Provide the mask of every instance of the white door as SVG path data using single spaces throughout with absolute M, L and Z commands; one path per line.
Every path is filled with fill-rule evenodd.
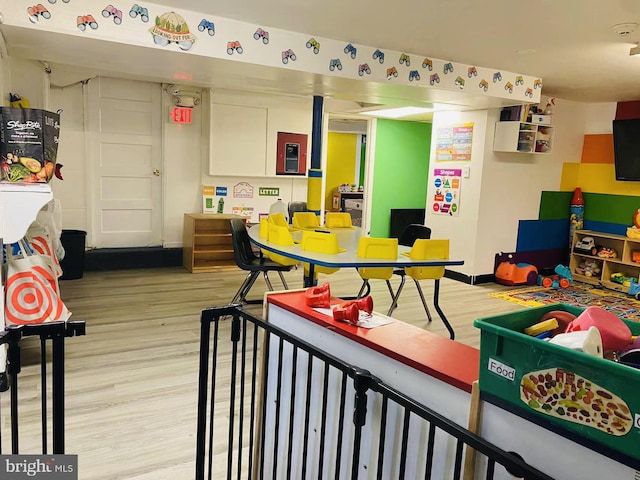
M 161 245 L 161 224 L 162 216 L 161 187 L 162 141 L 161 84 L 100 77 L 89 81 L 88 108 L 89 171 L 91 188 L 91 228 L 89 244 L 98 248 L 154 246 Z

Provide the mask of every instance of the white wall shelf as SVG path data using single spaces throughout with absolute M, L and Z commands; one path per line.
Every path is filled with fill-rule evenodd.
M 493 150 L 497 152 L 523 153 L 534 154 L 547 154 L 552 152 L 554 128 L 552 125 L 548 125 L 525 122 L 511 121 L 496 122 Z

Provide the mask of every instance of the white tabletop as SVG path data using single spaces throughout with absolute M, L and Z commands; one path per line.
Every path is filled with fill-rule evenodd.
M 394 266 L 398 267 L 411 266 L 441 266 L 464 265 L 464 260 L 444 260 L 438 259 L 414 260 L 403 254 L 410 251 L 410 247 L 399 246 L 398 257 L 393 260 L 358 257 L 357 252 L 358 241 L 363 234 L 362 229 L 358 227 L 335 229 L 317 228 L 316 231 L 325 231 L 337 234 L 339 245 L 346 251 L 336 254 L 327 254 L 303 251 L 300 245 L 288 246 L 283 246 L 272 243 L 259 236 L 259 225 L 253 225 L 248 231 L 252 242 L 264 249 L 299 261 L 332 268 L 357 267 L 389 267 Z M 292 231 L 293 241 L 299 241 L 302 235 L 302 231 Z

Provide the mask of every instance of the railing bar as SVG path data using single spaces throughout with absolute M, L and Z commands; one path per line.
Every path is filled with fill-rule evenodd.
M 47 416 L 47 398 L 46 394 L 47 390 L 47 350 L 46 339 L 44 336 L 40 336 L 41 378 L 41 407 L 42 429 L 42 454 L 46 455 L 48 447 Z
M 348 377 L 346 373 L 342 371 L 341 387 L 338 422 L 338 429 L 336 447 L 336 461 L 335 480 L 339 480 L 340 474 L 340 468 L 342 457 L 342 448 L 345 422 L 341 420 L 344 419 L 346 398 L 347 379 Z
M 242 446 L 243 441 L 244 415 L 244 403 L 245 383 L 246 361 L 246 333 L 247 321 L 244 316 L 242 320 L 241 367 L 240 377 L 240 393 L 239 397 L 240 405 L 239 411 L 238 442 L 238 452 L 237 475 L 237 480 L 241 480 L 242 460 L 243 453 Z
M 382 402 L 381 414 L 380 427 L 380 433 L 378 453 L 377 472 L 377 480 L 382 480 L 383 470 L 384 456 L 386 436 L 386 427 L 387 417 L 388 401 L 387 397 L 383 397 Z
M 231 364 L 230 383 L 230 392 L 229 413 L 228 418 L 229 424 L 227 462 L 227 480 L 231 480 L 233 467 L 233 459 L 235 431 L 235 411 L 236 391 L 237 371 L 238 347 L 240 323 L 239 316 L 234 314 L 231 323 L 231 336 L 230 340 L 232 344 Z
M 282 338 L 279 338 L 279 344 L 278 357 L 276 397 L 275 406 L 276 409 L 275 414 L 274 437 L 273 458 L 272 478 L 277 479 L 278 453 L 280 419 L 281 401 L 282 379 L 282 368 L 283 356 L 284 342 Z
M 307 460 L 308 450 L 309 427 L 310 415 L 311 391 L 311 381 L 313 373 L 313 356 L 309 353 L 307 357 L 308 361 L 307 366 L 307 379 L 306 388 L 305 411 L 304 427 L 303 442 L 303 446 L 301 478 L 306 479 Z
M 427 453 L 427 462 L 425 468 L 425 480 L 430 480 L 432 472 L 433 464 L 433 458 L 435 442 L 435 432 L 436 428 L 434 424 L 430 423 L 428 436 Z
M 205 319 L 206 314 L 211 313 L 203 311 L 201 315 L 200 338 L 199 367 L 198 396 L 198 414 L 196 438 L 196 472 L 195 476 L 196 480 L 204 480 L 204 468 L 206 428 L 207 401 L 208 395 L 208 362 L 210 338 L 210 322 Z M 210 413 L 213 417 L 213 412 Z
M 214 330 L 211 375 L 211 384 L 210 413 L 209 440 L 208 473 L 208 480 L 212 480 L 214 441 L 214 426 L 216 389 L 218 348 L 219 329 L 219 325 L 221 317 L 219 315 L 215 321 Z
M 10 373 L 11 405 L 11 434 L 12 454 L 19 454 L 18 401 L 18 393 L 19 387 L 18 378 L 18 374 L 21 368 L 21 356 L 19 344 L 18 345 L 19 339 L 13 338 L 9 344 L 9 349 L 8 353 Z
M 291 479 L 292 459 L 292 454 L 294 425 L 295 403 L 295 393 L 296 381 L 298 348 L 294 346 L 293 348 L 292 363 L 291 386 L 290 406 L 289 417 L 289 426 L 288 445 L 287 454 L 288 460 L 287 459 L 286 477 L 284 478 Z
M 64 403 L 65 395 L 65 375 L 64 368 L 65 346 L 65 340 L 64 336 L 58 333 L 53 335 L 52 344 L 52 418 L 53 442 L 53 454 L 65 454 L 65 407 Z
M 454 469 L 454 480 L 460 480 L 461 476 L 462 466 L 462 458 L 464 443 L 462 440 L 458 439 L 456 447 L 456 451 Z
M 256 325 L 253 325 L 253 343 L 252 350 L 253 354 L 252 361 L 251 386 L 250 420 L 249 434 L 248 471 L 250 475 L 253 471 L 253 460 L 254 438 L 255 408 L 256 387 L 258 347 L 257 345 L 258 339 L 258 330 Z
M 266 434 L 264 426 L 266 418 L 267 400 L 267 389 L 269 374 L 268 364 L 269 366 L 270 340 L 271 334 L 268 330 L 265 334 L 264 349 L 264 358 L 263 365 L 265 366 L 264 377 L 262 388 L 262 427 L 260 431 L 260 454 L 259 477 L 260 480 L 264 480 L 264 453 L 266 438 Z
M 487 457 L 486 479 L 487 480 L 493 480 L 494 476 L 495 466 L 495 461 L 491 458 Z
M 319 450 L 319 455 L 318 480 L 324 480 L 323 472 L 324 464 L 324 457 L 325 441 L 326 431 L 328 395 L 327 396 L 328 389 L 329 373 L 330 363 L 325 363 L 323 383 L 321 421 L 320 445 Z
M 404 410 L 403 427 L 402 432 L 401 451 L 400 462 L 399 479 L 404 480 L 406 471 L 406 462 L 407 456 L 408 438 L 409 432 L 410 416 L 411 412 L 406 408 Z

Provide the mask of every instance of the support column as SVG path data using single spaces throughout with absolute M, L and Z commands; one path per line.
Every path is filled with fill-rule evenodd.
M 307 209 L 319 215 L 321 211 L 322 203 L 322 176 L 321 163 L 322 141 L 323 113 L 323 97 L 314 95 L 313 102 L 312 134 L 311 143 L 311 153 L 310 166 L 308 176 Z

